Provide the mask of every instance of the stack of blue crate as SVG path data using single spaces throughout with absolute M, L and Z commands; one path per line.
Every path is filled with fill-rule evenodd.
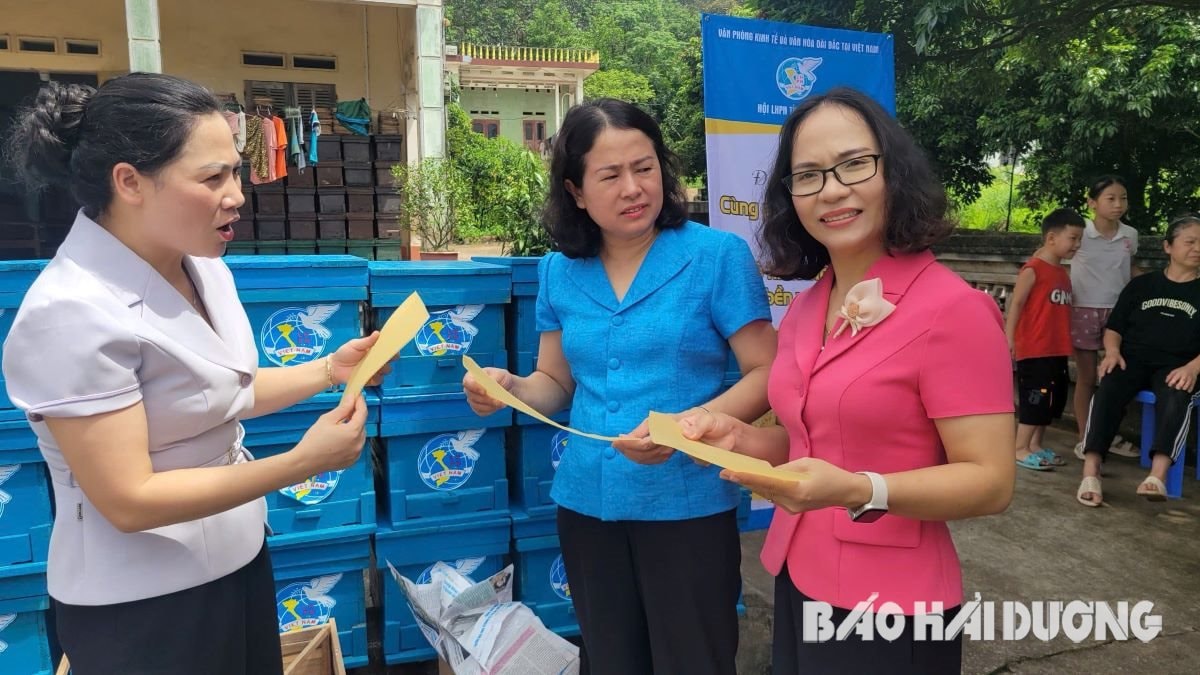
M 367 666 L 366 583 L 371 566 L 371 536 L 375 530 L 376 504 L 371 457 L 378 433 L 379 396 L 368 393 L 367 443 L 357 463 L 341 471 L 323 473 L 267 496 L 268 520 L 273 535 L 268 538 L 274 570 L 280 633 L 326 624 L 331 617 L 337 622 L 345 667 Z M 350 255 L 272 256 L 226 257 L 256 338 L 261 367 L 289 367 L 322 359 L 347 341 L 364 335 L 368 281 L 367 261 Z M 245 421 L 245 445 L 258 459 L 291 450 L 320 415 L 337 406 L 341 392 L 328 391 L 275 414 Z
M 579 630 L 571 601 L 570 590 L 562 560 L 556 526 L 556 507 L 550 497 L 550 490 L 558 463 L 569 446 L 570 434 L 518 412 L 509 431 L 508 476 L 512 506 L 513 538 L 510 547 L 515 569 L 516 599 L 529 606 L 548 628 L 564 636 L 577 635 Z M 540 338 L 535 321 L 536 299 L 539 286 L 538 267 L 541 257 L 522 257 L 502 258 L 480 257 L 473 260 L 508 266 L 512 271 L 513 302 L 509 309 L 507 320 L 510 336 L 508 369 L 518 376 L 530 375 L 536 368 Z M 563 411 L 553 416 L 554 420 L 564 424 L 569 421 L 569 411 Z
M 52 524 L 51 490 L 47 471 L 34 434 L 21 411 L 13 409 L 0 373 L 0 673 L 51 673 L 52 669 L 46 614 L 49 604 L 45 576 L 50 532 Z M 6 338 L 20 303 L 29 287 L 45 265 L 45 261 L 0 261 L 0 344 Z
M 371 262 L 372 325 L 380 327 L 410 294 L 418 291 L 431 315 L 412 342 L 401 350 L 392 374 L 382 381 L 380 508 L 375 542 L 384 617 L 382 641 L 387 664 L 426 660 L 435 657 L 388 569 L 389 563 L 409 579 L 427 583 L 432 566 L 440 560 L 476 581 L 499 571 L 506 563 L 510 535 L 509 488 L 505 473 L 506 429 L 512 422 L 511 411 L 480 419 L 470 409 L 461 390 L 462 356 L 468 354 L 482 366 L 507 367 L 505 309 L 511 299 L 511 276 L 506 267 L 474 262 Z

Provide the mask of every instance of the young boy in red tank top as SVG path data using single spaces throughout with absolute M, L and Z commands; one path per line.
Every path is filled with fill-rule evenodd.
M 1044 429 L 1064 412 L 1068 391 L 1068 357 L 1072 352 L 1070 328 L 1071 304 L 1071 280 L 1062 261 L 1071 257 L 1079 248 L 1085 227 L 1084 219 L 1074 210 L 1063 208 L 1050 213 L 1041 224 L 1042 245 L 1020 270 L 1007 310 L 1006 333 L 1013 356 L 1016 361 L 1018 401 L 1018 426 L 1015 451 L 1016 464 L 1024 468 L 1041 471 L 1065 464 L 1062 458 L 1048 449 L 1041 448 Z

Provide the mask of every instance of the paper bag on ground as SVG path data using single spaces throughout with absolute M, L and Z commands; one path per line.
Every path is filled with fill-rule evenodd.
M 512 565 L 487 579 L 476 584 L 449 565 L 437 563 L 432 570 L 430 584 L 417 584 L 399 574 L 389 563 L 392 576 L 411 605 L 421 631 L 443 661 L 458 675 L 542 675 L 577 674 L 579 669 L 578 648 L 546 628 L 527 606 L 512 600 Z

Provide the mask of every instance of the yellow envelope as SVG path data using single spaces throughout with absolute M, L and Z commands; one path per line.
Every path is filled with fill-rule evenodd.
M 606 442 L 612 442 L 620 439 L 616 437 L 604 436 L 583 432 L 560 424 L 543 415 L 505 389 L 493 379 L 469 356 L 462 356 L 463 365 L 476 381 L 482 385 L 491 397 L 506 404 L 511 407 L 544 423 L 580 436 Z
M 347 383 L 340 402 L 344 403 L 358 396 L 368 381 L 413 338 L 430 317 L 419 295 L 415 291 L 395 310 L 381 330 L 379 339 L 354 370 Z
M 669 415 L 651 411 L 649 415 L 649 427 L 650 437 L 656 444 L 676 449 L 694 458 L 738 473 L 756 475 L 794 482 L 806 479 L 807 475 L 774 467 L 764 460 L 736 453 L 685 438 L 676 420 Z

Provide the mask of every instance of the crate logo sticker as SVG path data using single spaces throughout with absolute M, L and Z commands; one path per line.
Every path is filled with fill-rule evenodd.
M 332 332 L 325 324 L 340 308 L 341 303 L 326 305 L 312 305 L 304 308 L 287 307 L 274 312 L 263 324 L 260 331 L 260 342 L 262 350 L 270 362 L 280 366 L 298 365 L 316 360 L 323 355 Z
M 571 600 L 571 595 L 570 588 L 561 554 L 556 557 L 551 566 L 550 571 L 550 584 L 553 591 L 561 598 L 565 600 Z
M 280 489 L 281 494 L 305 505 L 314 505 L 323 501 L 333 494 L 339 482 L 344 470 L 324 472 L 312 476 L 300 483 Z
M 14 613 L 12 614 L 8 614 L 0 615 L 0 632 L 1 632 L 15 621 L 17 615 Z M 0 640 L 0 653 L 6 652 L 8 644 L 2 640 Z
M 486 557 L 473 557 L 455 560 L 453 563 L 444 562 L 442 563 L 453 567 L 459 573 L 466 577 L 472 582 L 475 582 L 471 575 L 485 562 Z M 437 563 L 436 562 L 427 567 L 418 578 L 416 584 L 427 584 L 432 582 L 432 572 Z
M 20 468 L 21 464 L 14 464 L 16 465 L 0 466 L 0 486 L 4 485 Z M 10 503 L 13 498 L 11 494 L 0 488 L 0 517 L 3 516 L 6 505 Z
M 570 432 L 564 431 L 560 431 L 554 435 L 552 440 L 550 458 L 553 469 L 557 470 L 564 454 L 567 450 L 570 437 Z
M 473 447 L 485 433 L 486 429 L 477 429 L 448 434 L 441 434 L 434 437 L 424 445 L 418 456 L 418 472 L 423 482 L 430 488 L 440 491 L 450 491 L 459 488 L 470 479 L 480 455 Z
M 342 578 L 342 573 L 318 577 L 306 584 L 302 582 L 291 583 L 277 593 L 277 612 L 280 634 L 297 631 L 327 623 L 336 602 L 329 594 Z
M 460 355 L 468 352 L 474 339 L 478 333 L 478 328 L 469 322 L 483 311 L 484 305 L 460 305 L 453 309 L 431 312 L 430 317 L 414 337 L 414 342 L 420 354 L 426 356 Z

